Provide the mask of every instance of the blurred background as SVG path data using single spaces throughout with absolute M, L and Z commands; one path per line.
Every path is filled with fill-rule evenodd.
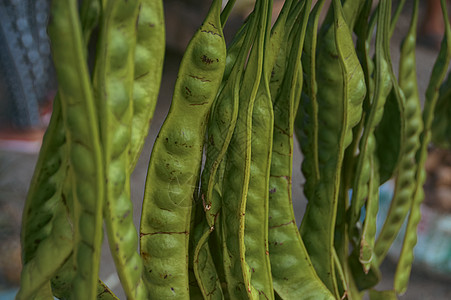
M 0 300 L 13 299 L 19 285 L 21 266 L 19 237 L 22 211 L 42 139 L 51 114 L 52 100 L 56 91 L 56 84 L 52 67 L 49 42 L 46 34 L 49 0 L 0 0 Z M 451 299 L 451 207 L 451 152 L 441 149 L 431 149 L 427 165 L 426 199 L 422 209 L 423 218 L 419 228 L 419 239 L 415 252 L 415 261 L 408 292 L 400 299 Z M 162 83 L 157 107 L 148 138 L 138 165 L 131 178 L 135 224 L 138 228 L 147 166 L 153 142 L 168 111 L 181 57 L 189 40 L 202 21 L 211 0 L 164 0 L 165 9 L 167 49 Z M 420 94 L 424 99 L 424 94 L 443 33 L 443 24 L 438 0 L 421 1 L 419 32 L 417 50 L 417 69 Z M 298 223 L 302 217 L 305 204 L 301 186 L 303 181 L 300 171 L 301 155 L 295 143 L 293 185 L 293 196 Z M 391 42 L 394 69 L 397 69 L 400 44 L 410 22 L 411 1 L 408 0 Z M 101 277 L 117 294 L 120 298 L 124 299 L 106 243 L 104 243 L 101 267 Z M 237 0 L 237 4 L 226 26 L 226 37 L 229 41 L 253 6 L 253 0 Z M 390 251 L 388 261 L 382 265 L 383 279 L 377 289 L 390 289 L 402 240 L 398 239 Z M 381 216 L 387 211 L 392 187 L 388 184 L 381 189 Z M 274 0 L 274 17 L 284 2 Z

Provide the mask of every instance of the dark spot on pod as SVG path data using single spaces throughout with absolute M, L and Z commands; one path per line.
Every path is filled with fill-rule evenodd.
M 185 85 L 185 92 L 186 96 L 192 96 L 192 94 L 191 90 L 187 87 Z
M 214 60 L 209 58 L 205 55 L 204 54 L 201 58 L 202 62 L 208 65 L 214 62 Z M 220 61 L 218 60 L 217 60 L 218 62 Z
M 225 60 L 222 62 L 219 58 L 225 57 L 225 51 L 226 49 L 224 39 L 219 35 L 209 34 L 199 36 L 198 42 L 193 50 L 193 57 L 196 62 L 198 67 L 207 70 L 214 70 L 225 63 Z
M 175 291 L 173 287 L 171 287 L 171 291 L 175 292 L 173 291 Z
M 270 192 L 268 193 L 272 194 L 276 192 L 276 188 L 274 188 L 268 191 Z

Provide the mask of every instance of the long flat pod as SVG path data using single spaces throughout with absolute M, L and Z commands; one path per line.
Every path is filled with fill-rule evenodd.
M 418 0 L 414 4 L 410 26 L 409 30 L 402 44 L 399 71 L 399 84 L 404 93 L 406 99 L 405 120 L 405 139 L 403 151 L 397 175 L 394 194 L 399 199 L 393 198 L 392 203 L 398 204 L 398 209 L 406 211 L 411 210 L 412 200 L 416 188 L 415 181 L 416 174 L 418 167 L 415 156 L 420 146 L 420 134 L 423 128 L 423 121 L 421 117 L 421 105 L 418 91 L 417 76 L 415 64 L 415 50 L 419 2 Z M 405 254 L 409 252 L 408 247 L 413 246 L 405 243 L 399 259 L 398 268 L 403 272 L 400 278 L 401 273 L 397 272 L 395 278 L 395 290 L 400 290 L 399 284 L 407 286 L 407 280 L 410 269 L 405 263 L 413 263 Z M 404 238 L 406 242 L 410 237 L 407 234 Z
M 38 295 L 45 294 L 46 286 L 50 287 L 50 281 L 51 277 L 57 276 L 64 264 L 69 264 L 72 270 L 73 262 L 70 255 L 73 247 L 72 234 L 73 215 L 68 216 L 65 211 L 74 214 L 71 196 L 67 197 L 64 193 L 64 186 L 69 184 L 70 178 L 68 174 L 68 153 L 66 145 L 66 137 L 62 114 L 60 94 L 54 100 L 52 117 L 44 138 L 39 157 L 29 191 L 22 219 L 22 257 L 23 265 L 21 279 L 21 286 L 17 298 L 27 298 L 31 295 Z M 49 282 L 45 286 L 38 291 L 36 290 L 45 282 Z M 63 204 L 70 207 L 62 208 Z M 73 280 L 73 275 L 68 284 Z M 61 228 L 55 228 L 56 224 Z
M 383 13 L 378 14 L 376 41 L 376 62 L 375 60 L 376 67 L 374 75 L 375 86 L 374 95 L 370 101 L 370 105 L 365 115 L 365 120 L 363 133 L 360 142 L 358 155 L 352 188 L 353 189 L 351 203 L 349 210 L 349 234 L 351 238 L 358 241 L 356 246 L 361 248 L 361 255 L 360 259 L 365 270 L 368 271 L 370 265 L 372 254 L 372 244 L 367 241 L 368 236 L 357 236 L 361 233 L 356 232 L 356 227 L 360 216 L 360 212 L 369 194 L 370 179 L 373 170 L 372 166 L 373 158 L 376 148 L 376 143 L 374 135 L 375 128 L 379 123 L 382 118 L 384 109 L 385 101 L 392 87 L 392 82 L 388 70 L 389 67 L 386 58 L 384 44 L 388 38 L 389 22 L 389 10 L 387 1 L 380 1 L 379 8 Z M 373 236 L 370 240 L 374 240 Z
M 408 213 L 410 204 L 415 188 L 415 173 L 417 168 L 415 157 L 417 151 L 419 147 L 419 136 L 422 129 L 421 110 L 420 102 L 417 85 L 415 65 L 413 63 L 415 59 L 416 25 L 418 17 L 418 9 L 417 4 L 415 4 L 409 31 L 402 44 L 401 53 L 399 75 L 399 88 L 394 83 L 394 91 L 400 89 L 404 98 L 405 103 L 400 111 L 402 115 L 401 122 L 401 155 L 396 175 L 394 193 L 386 219 L 378 237 L 375 247 L 375 251 L 380 264 L 382 262 L 392 243 L 396 237 Z
M 312 199 L 316 184 L 319 179 L 318 144 L 318 111 L 317 94 L 316 71 L 316 56 L 317 36 L 319 19 L 322 8 L 324 4 L 324 0 L 318 1 L 310 14 L 306 32 L 306 37 L 301 60 L 303 65 L 302 68 L 304 80 L 300 101 L 301 103 L 296 116 L 294 130 L 300 145 L 304 158 L 302 162 L 301 169 L 305 179 L 303 192 L 307 199 Z
M 367 274 L 374 265 L 373 260 L 375 259 L 374 246 L 376 235 L 376 221 L 379 208 L 379 163 L 376 156 L 372 155 L 370 159 L 370 176 L 368 182 L 368 194 L 365 206 L 365 219 L 363 224 L 362 231 L 358 246 L 359 252 L 359 261 L 362 265 L 365 274 Z
M 48 30 L 52 45 L 52 49 L 62 102 L 63 117 L 67 133 L 67 141 L 69 152 L 69 162 L 72 173 L 72 189 L 74 201 L 79 217 L 75 221 L 75 264 L 77 272 L 73 282 L 74 298 L 79 299 L 91 299 L 95 297 L 97 285 L 102 233 L 103 179 L 104 181 L 97 122 L 95 112 L 92 88 L 90 84 L 83 41 L 77 7 L 77 1 L 69 0 L 65 1 L 52 1 L 51 11 L 52 15 Z
M 246 199 L 249 182 L 251 151 L 252 117 L 253 107 L 262 72 L 264 40 L 266 28 L 267 0 L 256 1 L 254 10 L 258 21 L 257 33 L 242 80 L 239 98 L 239 104 L 237 121 L 227 153 L 223 187 L 222 230 L 224 250 L 224 267 L 227 283 L 227 289 L 231 299 L 258 299 L 258 292 L 251 284 L 251 270 L 245 259 L 245 250 L 244 239 Z
M 109 245 L 124 291 L 129 299 L 142 299 L 147 297 L 145 287 L 141 279 L 143 268 L 142 261 L 137 251 L 138 243 L 138 234 L 133 222 L 133 207 L 130 197 L 130 153 L 130 141 L 132 117 L 132 104 L 134 60 L 136 37 L 136 24 L 139 5 L 139 1 L 112 1 L 104 1 L 96 63 L 94 73 L 94 87 L 96 92 L 101 136 L 104 156 L 103 165 L 106 178 L 104 213 Z
M 432 124 L 431 131 L 432 135 L 431 140 L 433 144 L 440 148 L 451 149 L 451 101 L 448 100 L 451 99 L 451 72 L 449 72 L 447 78 L 440 88 L 439 93 L 439 98 L 438 98 L 434 114 L 434 119 Z
M 272 0 L 265 3 L 268 7 L 266 11 L 266 16 L 262 14 L 262 23 L 266 28 L 259 29 L 265 31 L 263 56 L 263 66 L 260 81 L 254 103 L 252 114 L 251 128 L 252 132 L 249 181 L 246 202 L 245 212 L 244 235 L 245 257 L 247 263 L 252 271 L 250 278 L 251 285 L 258 291 L 259 299 L 274 299 L 273 280 L 272 282 L 268 243 L 268 190 L 272 143 L 273 111 L 271 97 L 269 89 L 269 75 L 271 71 L 269 52 L 269 40 Z
M 44 284 L 50 284 L 50 279 L 69 257 L 72 251 L 72 229 L 69 216 L 60 200 L 55 204 L 54 216 L 52 220 L 52 227 L 48 237 L 41 242 L 35 252 L 35 257 L 27 262 L 23 267 L 21 275 L 21 287 L 15 299 L 31 299 L 40 294 L 38 291 Z
M 145 262 L 146 281 L 149 286 L 151 298 L 164 299 L 172 298 L 185 299 L 189 298 L 188 269 L 188 255 L 191 214 L 193 203 L 193 197 L 198 179 L 201 162 L 205 128 L 209 111 L 220 85 L 225 66 L 226 48 L 220 19 L 221 1 L 215 0 L 203 24 L 198 30 L 190 42 L 181 63 L 170 110 L 154 144 L 147 176 L 140 231 L 141 243 L 141 254 Z
M 207 128 L 206 151 L 206 159 L 201 178 L 201 196 L 200 203 L 205 214 L 204 222 L 198 226 L 203 227 L 203 234 L 197 239 L 194 254 L 194 272 L 199 286 L 204 297 L 208 299 L 223 298 L 222 289 L 220 285 L 220 279 L 216 269 L 222 265 L 221 259 L 216 259 L 216 267 L 214 263 L 214 258 L 207 243 L 214 230 L 220 228 L 217 223 L 221 210 L 222 181 L 224 172 L 226 152 L 232 137 L 237 119 L 239 100 L 240 83 L 247 56 L 251 46 L 252 38 L 248 38 L 256 33 L 256 18 L 251 14 L 234 39 L 228 49 L 226 64 L 222 82 L 223 86 L 213 104 Z M 220 235 L 217 230 L 215 234 Z
M 267 62 L 270 67 L 268 69 L 270 77 L 269 86 L 272 100 L 274 100 L 280 92 L 285 72 L 289 63 L 287 60 L 292 44 L 292 36 L 290 40 L 290 32 L 291 32 L 296 20 L 301 13 L 305 5 L 305 1 L 301 1 L 291 4 L 287 1 L 281 11 L 281 14 L 272 29 L 270 38 Z
M 42 146 L 29 189 L 22 217 L 21 235 L 22 255 L 22 262 L 24 265 L 33 258 L 39 245 L 36 241 L 42 241 L 48 236 L 51 230 L 51 221 L 54 215 L 55 203 L 61 200 L 61 190 L 66 177 L 67 163 L 66 141 L 63 121 L 62 116 L 61 105 L 58 99 L 55 99 L 52 117 L 46 132 L 44 136 Z
M 130 168 L 133 169 L 136 164 L 143 147 L 155 109 L 161 81 L 165 49 L 165 34 L 163 4 L 161 0 L 141 0 L 141 4 L 138 15 L 136 45 L 134 59 L 133 109 L 133 113 L 130 146 L 131 155 L 130 160 Z
M 442 0 L 441 4 L 445 28 L 445 35 L 442 42 L 439 54 L 434 65 L 433 69 L 426 93 L 426 98 L 423 113 L 423 120 L 424 128 L 420 138 L 420 148 L 416 154 L 416 158 L 418 166 L 415 176 L 416 187 L 411 204 L 409 216 L 406 229 L 405 237 L 399 261 L 395 275 L 394 288 L 398 294 L 402 294 L 406 291 L 413 260 L 413 249 L 417 241 L 417 228 L 421 218 L 420 207 L 424 197 L 423 185 L 427 176 L 424 167 L 427 156 L 427 149 L 428 145 L 431 140 L 431 127 L 434 115 L 435 108 L 439 95 L 439 88 L 445 77 L 451 58 L 451 28 L 447 13 L 446 2 Z
M 284 77 L 280 93 L 274 101 L 274 132 L 269 185 L 269 250 L 274 288 L 278 296 L 283 299 L 333 299 L 332 295 L 317 276 L 308 255 L 299 233 L 295 220 L 292 204 L 291 179 L 292 175 L 293 134 L 294 120 L 294 105 L 296 93 L 295 89 L 290 88 L 297 82 L 301 61 L 300 62 L 306 28 L 311 5 L 311 1 L 307 1 L 297 23 L 293 28 L 293 46 L 287 60 L 291 62 L 287 67 Z
M 362 104 L 366 91 L 363 72 L 357 58 L 349 30 L 343 18 L 342 8 L 339 1 L 333 1 L 334 17 L 334 24 L 319 42 L 320 50 L 317 57 L 317 79 L 318 85 L 322 85 L 317 94 L 318 104 L 321 108 L 318 112 L 318 142 L 320 178 L 324 178 L 316 185 L 314 197 L 309 202 L 301 226 L 301 234 L 310 257 L 319 277 L 334 294 L 339 298 L 332 254 L 332 250 L 334 246 L 334 230 L 336 217 L 337 201 L 339 192 L 342 162 L 345 148 L 352 142 L 352 129 L 360 120 L 362 112 Z

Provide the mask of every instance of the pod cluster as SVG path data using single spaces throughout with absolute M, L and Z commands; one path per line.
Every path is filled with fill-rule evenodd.
M 164 21 L 162 0 L 53 0 L 48 28 L 59 88 L 51 121 L 45 136 L 24 211 L 21 236 L 24 267 L 17 299 L 51 298 L 68 299 L 118 299 L 99 277 L 100 251 L 104 223 L 112 256 L 127 299 L 361 299 L 368 290 L 370 299 L 391 299 L 406 291 L 411 268 L 425 180 L 424 166 L 429 142 L 448 148 L 451 76 L 446 77 L 451 56 L 451 32 L 445 0 L 441 1 L 446 30 L 425 97 L 422 112 L 415 68 L 415 48 L 419 0 L 414 1 L 409 28 L 401 48 L 399 71 L 395 76 L 390 50 L 390 38 L 406 1 L 400 1 L 392 18 L 392 0 L 381 0 L 374 6 L 372 0 L 335 0 L 327 7 L 324 0 L 285 0 L 272 26 L 273 0 L 256 0 L 253 10 L 227 45 L 223 31 L 236 0 L 230 0 L 224 8 L 221 0 L 213 0 L 204 21 L 192 38 L 181 61 L 170 109 L 154 143 L 148 168 L 139 230 L 133 224 L 133 206 L 130 200 L 130 175 L 136 164 L 151 122 L 160 85 L 164 53 Z M 379 268 L 405 220 L 407 227 L 392 290 L 374 290 L 382 275 Z M 305 178 L 304 193 L 308 203 L 301 223 L 297 225 L 293 207 L 292 168 L 301 168 Z M 379 187 L 388 180 L 393 180 L 394 194 L 388 214 L 380 230 L 376 228 L 379 206 Z M 298 139 L 303 156 L 302 166 L 293 166 L 294 138 Z M 96 51 L 87 51 L 95 38 Z M 320 22 L 322 12 L 327 16 Z

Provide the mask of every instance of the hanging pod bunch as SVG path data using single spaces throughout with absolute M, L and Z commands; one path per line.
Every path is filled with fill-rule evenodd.
M 170 108 L 153 146 L 148 167 L 139 232 L 133 224 L 133 205 L 130 199 L 130 175 L 136 166 L 155 110 L 163 66 L 165 36 L 162 0 L 53 0 L 48 28 L 59 87 L 50 123 L 45 135 L 23 213 L 21 238 L 23 266 L 19 299 L 119 299 L 99 278 L 100 253 L 104 223 L 110 249 L 126 299 L 362 299 L 367 291 L 371 299 L 393 299 L 406 291 L 412 263 L 425 177 L 424 166 L 429 142 L 449 148 L 450 75 L 445 79 L 451 57 L 451 31 L 445 1 L 441 0 L 446 32 L 429 82 L 422 113 L 415 68 L 415 49 L 419 1 L 413 3 L 409 29 L 403 40 L 397 77 L 391 60 L 390 39 L 406 2 L 401 0 L 392 17 L 392 0 L 348 0 L 334 0 L 328 7 L 323 0 L 286 0 L 273 25 L 273 0 L 256 0 L 253 9 L 227 46 L 223 31 L 235 2 L 212 0 L 207 15 L 187 46 L 180 65 Z M 379 268 L 406 219 L 407 227 L 392 289 L 381 291 L 373 289 L 383 276 Z M 309 203 L 301 220 L 296 221 L 293 204 L 301 196 L 292 193 L 293 167 L 301 169 L 305 179 L 303 192 Z M 389 211 L 378 235 L 379 187 L 389 179 L 395 183 Z M 302 165 L 292 165 L 296 136 L 303 154 Z M 87 49 L 95 42 L 95 52 Z M 327 16 L 320 22 L 322 11 Z

